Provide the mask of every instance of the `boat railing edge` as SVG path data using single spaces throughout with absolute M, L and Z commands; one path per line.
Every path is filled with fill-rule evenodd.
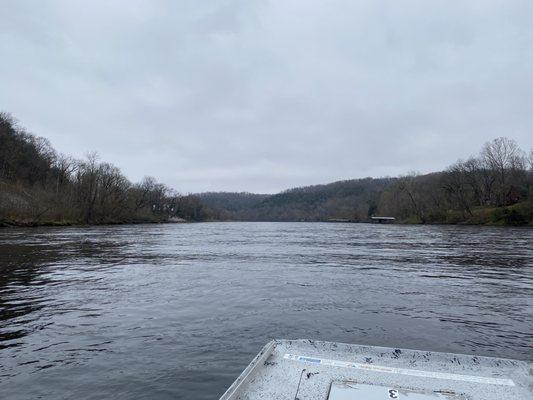
M 232 399 L 233 394 L 237 392 L 237 391 L 246 380 L 250 374 L 254 371 L 256 367 L 266 360 L 271 354 L 277 343 L 277 340 L 272 340 L 266 344 L 258 354 L 250 363 L 247 367 L 227 390 L 220 398 L 219 400 L 228 400 Z

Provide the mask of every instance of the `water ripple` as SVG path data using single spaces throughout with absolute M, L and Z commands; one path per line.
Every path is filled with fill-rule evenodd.
M 533 277 L 533 230 L 504 228 L 343 224 L 268 223 L 209 223 L 179 225 L 152 225 L 22 229 L 0 229 L 0 390 L 6 398 L 71 398 L 86 399 L 98 397 L 216 399 L 268 339 L 275 337 L 305 337 L 354 343 L 491 355 L 531 360 Z

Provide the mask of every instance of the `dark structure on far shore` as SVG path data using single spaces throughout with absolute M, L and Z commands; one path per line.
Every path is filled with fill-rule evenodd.
M 389 223 L 394 223 L 395 219 L 394 217 L 388 217 L 372 216 L 371 219 L 373 223 L 386 223 L 391 224 Z

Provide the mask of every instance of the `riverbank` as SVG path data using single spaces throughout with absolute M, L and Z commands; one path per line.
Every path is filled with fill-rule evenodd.
M 152 224 L 165 224 L 188 223 L 193 222 L 183 219 L 163 219 L 159 220 L 141 220 L 119 221 L 114 221 L 112 220 L 108 221 L 85 223 L 79 221 L 61 220 L 44 221 L 26 220 L 0 220 L 0 228 L 17 227 L 57 227 L 80 226 L 93 226 L 116 225 L 129 225 Z
M 479 207 L 471 210 L 471 214 L 466 215 L 453 209 L 445 213 L 428 215 L 424 221 L 418 218 L 397 219 L 393 224 L 398 225 L 444 225 L 455 226 L 459 225 L 480 226 L 496 226 L 533 227 L 533 203 L 519 203 L 511 206 L 501 207 Z M 203 221 L 196 221 L 179 218 L 161 219 L 106 220 L 88 223 L 72 220 L 50 220 L 12 219 L 0 219 L 0 227 L 39 227 L 48 226 L 52 227 L 83 226 L 122 225 L 165 224 L 203 222 L 301 222 L 356 223 L 372 223 L 371 219 L 365 220 L 332 219 L 326 220 L 288 221 L 273 220 L 269 221 L 220 219 L 219 220 L 211 219 Z
M 424 217 L 424 221 L 417 217 L 413 217 L 398 221 L 399 223 L 410 224 L 419 224 L 423 223 L 428 224 L 451 225 L 470 225 L 493 226 L 529 226 L 533 227 L 533 203 L 529 202 L 522 202 L 513 205 L 500 207 L 475 207 L 469 210 L 469 212 L 453 210 L 439 213 L 431 213 Z

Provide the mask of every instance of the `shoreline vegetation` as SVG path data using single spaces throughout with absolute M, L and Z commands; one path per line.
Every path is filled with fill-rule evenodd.
M 333 222 L 342 220 L 352 222 L 370 222 L 372 216 L 391 216 L 396 218 L 396 223 L 411 224 L 451 224 L 533 226 L 533 148 L 527 154 L 513 140 L 501 137 L 484 144 L 479 154 L 453 164 L 444 171 L 420 175 L 415 173 L 395 178 L 364 178 L 291 189 L 274 195 L 248 193 L 214 192 L 182 195 L 151 177 L 146 177 L 139 183 L 132 183 L 114 165 L 99 161 L 97 154 L 91 153 L 82 161 L 57 152 L 46 139 L 27 133 L 10 114 L 0 112 L 0 227 L 15 226 L 54 226 L 222 221 L 273 221 Z
M 100 162 L 96 153 L 89 153 L 84 160 L 78 160 L 66 155 L 58 153 L 45 138 L 35 136 L 26 132 L 10 114 L 0 112 L 0 225 L 36 226 L 41 225 L 77 225 L 167 222 L 175 220 L 202 221 L 210 218 L 209 211 L 196 196 L 182 195 L 151 177 L 146 177 L 139 183 L 131 183 L 116 166 L 106 162 Z

